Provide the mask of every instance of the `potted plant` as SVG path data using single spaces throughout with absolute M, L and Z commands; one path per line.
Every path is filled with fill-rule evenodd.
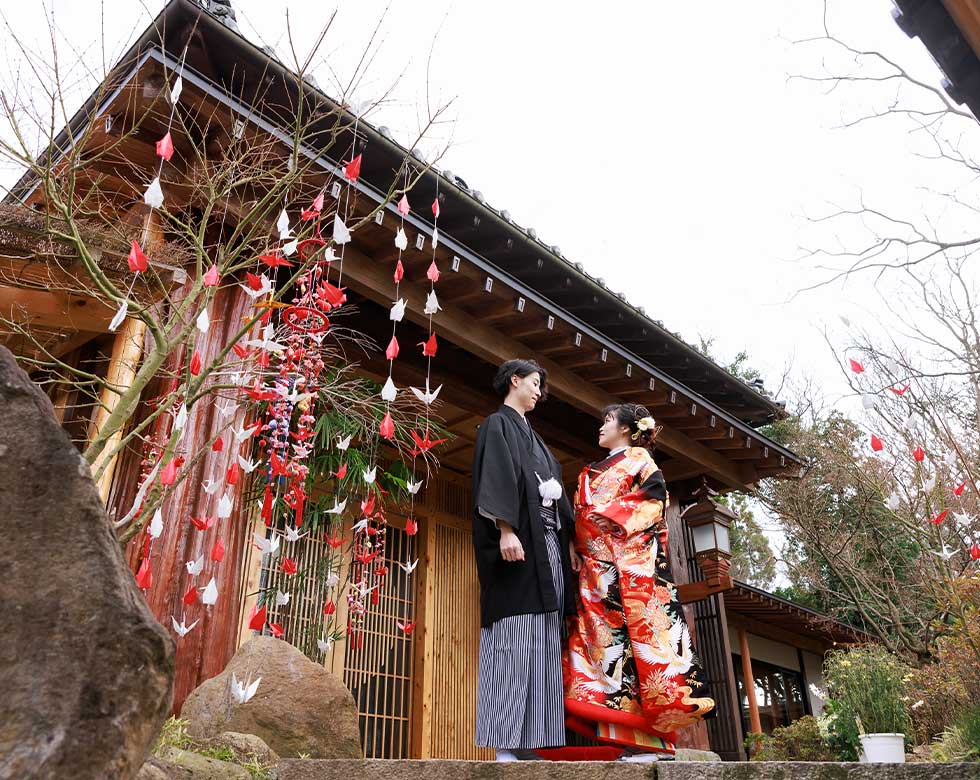
M 880 646 L 869 645 L 828 653 L 824 666 L 824 679 L 831 704 L 829 708 L 834 716 L 830 729 L 842 758 L 872 763 L 903 763 L 905 759 L 905 741 L 909 726 L 909 720 L 902 701 L 903 679 L 908 669 L 898 658 Z

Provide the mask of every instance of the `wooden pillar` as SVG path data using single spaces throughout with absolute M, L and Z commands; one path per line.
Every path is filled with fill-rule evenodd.
M 420 759 L 430 759 L 432 755 L 433 661 L 435 621 L 434 600 L 435 572 L 435 520 L 430 516 L 420 516 L 420 531 L 417 537 L 420 544 L 418 574 L 415 595 L 417 627 L 415 633 L 416 639 L 412 678 L 413 682 L 413 703 L 410 757 Z
M 141 320 L 127 317 L 122 324 L 115 338 L 106 377 L 106 381 L 121 392 L 128 390 L 132 385 L 142 353 L 146 324 Z M 119 402 L 120 394 L 109 388 L 104 388 L 100 396 L 100 404 L 90 428 L 89 439 L 94 438 L 101 430 Z M 107 500 L 114 470 L 118 460 L 114 455 L 106 466 L 98 482 L 98 487 L 103 503 Z M 122 437 L 123 431 L 119 429 L 106 443 L 103 451 L 92 465 L 93 472 L 103 464 L 112 448 L 116 446 Z
M 742 628 L 738 628 L 744 686 L 748 702 L 749 711 L 750 729 L 753 733 L 761 733 L 762 729 L 758 706 L 755 693 L 754 679 L 748 642 L 746 631 Z

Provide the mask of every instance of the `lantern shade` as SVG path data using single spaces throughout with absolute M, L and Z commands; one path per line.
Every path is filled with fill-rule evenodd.
M 704 485 L 697 493 L 700 500 L 683 515 L 692 532 L 695 555 L 714 554 L 731 555 L 730 530 L 731 521 L 737 518 L 729 508 L 714 500 L 714 493 Z

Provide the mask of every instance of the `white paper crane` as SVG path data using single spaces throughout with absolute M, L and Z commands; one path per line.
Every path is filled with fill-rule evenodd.
M 210 321 L 207 308 L 204 308 L 196 319 L 196 327 L 201 334 L 207 333 L 210 327 Z
M 433 289 L 428 293 L 423 312 L 428 315 L 434 315 L 441 309 L 435 291 Z
M 149 536 L 153 539 L 159 538 L 162 533 L 163 527 L 162 512 L 161 508 L 157 508 L 154 513 L 149 526 L 148 531 Z
M 385 401 L 390 403 L 394 401 L 397 395 L 397 389 L 390 375 L 389 375 L 381 391 L 381 398 Z
M 203 571 L 205 556 L 202 554 L 197 560 L 186 562 L 186 568 L 190 576 L 197 576 Z
M 163 205 L 164 199 L 159 177 L 155 177 L 147 188 L 144 194 L 144 202 L 152 208 L 158 209 Z
M 376 476 L 376 471 L 377 467 L 376 466 L 369 469 L 365 469 L 363 472 L 364 481 L 368 484 L 372 484 L 375 480 Z
M 421 480 L 414 482 L 411 480 L 407 480 L 407 488 L 408 492 L 412 495 L 416 495 L 424 482 Z
M 273 534 L 271 537 L 267 538 L 256 532 L 253 535 L 253 539 L 256 546 L 263 554 L 267 554 L 274 557 L 278 551 L 280 546 L 280 536 Z
M 337 448 L 342 451 L 346 451 L 349 447 L 352 439 L 352 435 L 345 436 L 347 437 L 338 438 Z
M 403 228 L 399 227 L 396 235 L 394 240 L 395 246 L 399 249 L 404 251 L 407 248 L 408 242 L 407 236 Z
M 253 698 L 261 681 L 261 677 L 257 678 L 253 681 L 250 681 L 250 674 L 243 682 L 238 680 L 234 672 L 232 672 L 231 681 L 231 689 L 232 695 L 235 701 L 240 704 L 244 704 Z
M 232 511 L 232 503 L 227 494 L 223 494 L 218 503 L 216 515 L 219 519 L 223 519 L 229 517 Z
M 416 559 L 409 563 L 398 563 L 399 567 L 407 574 L 412 574 L 417 566 L 418 564 L 418 559 Z
M 291 594 L 277 589 L 275 597 L 275 602 L 276 606 L 283 606 L 289 603 L 290 598 Z
M 286 525 L 284 529 L 287 542 L 295 542 L 307 535 L 306 533 L 300 534 L 298 528 Z
M 442 388 L 442 384 L 434 391 L 430 391 L 428 380 L 426 382 L 426 388 L 424 392 L 420 388 L 411 387 L 412 391 L 419 400 L 427 405 L 431 405 L 437 398 Z
M 284 240 L 292 237 L 292 231 L 290 227 L 289 216 L 284 208 L 279 217 L 276 226 L 279 233 L 280 240 Z
M 182 621 L 178 624 L 174 616 L 172 616 L 172 622 L 175 633 L 181 638 L 182 638 L 194 628 L 198 624 L 199 620 L 195 620 L 192 624 L 186 626 L 186 618 L 182 616 Z
M 343 221 L 337 213 L 335 216 L 333 228 L 333 239 L 336 244 L 342 245 L 348 243 L 351 239 L 351 233 Z
M 209 606 L 213 605 L 216 603 L 219 593 L 214 578 L 212 577 L 203 591 L 201 598 L 202 604 Z
M 326 510 L 326 513 L 335 514 L 341 514 L 345 510 L 347 503 L 347 499 L 338 502 L 335 497 L 335 502 L 333 507 Z
M 404 298 L 401 298 L 394 302 L 390 310 L 389 319 L 394 322 L 399 322 L 403 320 L 406 306 L 406 302 Z
M 128 313 L 128 300 L 124 300 L 109 324 L 108 328 L 109 332 L 115 332 L 126 317 Z
M 260 278 L 260 286 L 257 290 L 246 284 L 240 284 L 239 286 L 250 298 L 255 299 L 263 296 L 272 291 L 272 282 L 266 274 L 262 274 Z

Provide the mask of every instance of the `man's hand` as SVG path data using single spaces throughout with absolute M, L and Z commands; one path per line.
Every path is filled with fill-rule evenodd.
M 524 561 L 525 557 L 523 547 L 519 539 L 511 526 L 503 521 L 498 521 L 498 525 L 501 533 L 500 544 L 500 550 L 502 558 L 508 562 Z

